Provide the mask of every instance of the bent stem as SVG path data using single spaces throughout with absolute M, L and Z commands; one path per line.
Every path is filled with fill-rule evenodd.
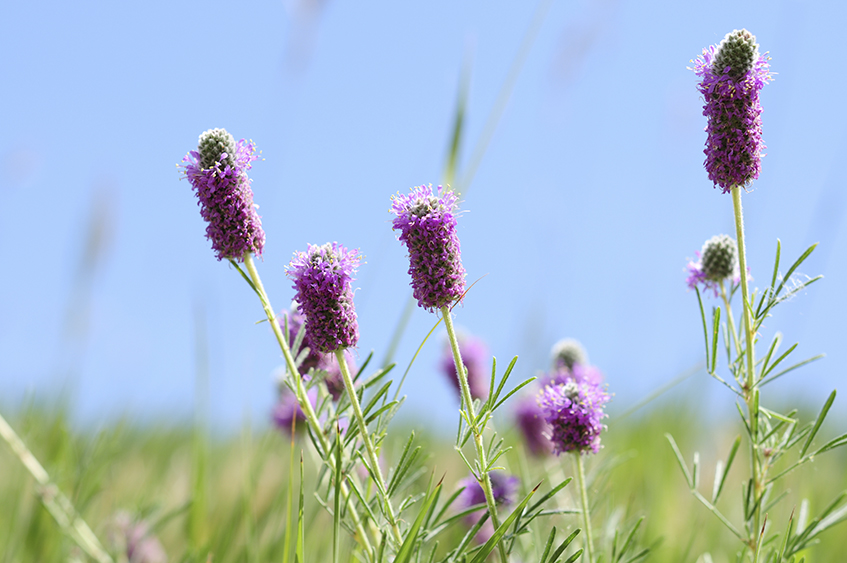
M 465 368 L 462 360 L 457 337 L 452 321 L 449 307 L 443 306 L 441 310 L 451 347 L 461 390 L 462 400 L 465 405 L 468 422 L 474 437 L 479 465 L 479 473 L 477 477 L 483 490 L 492 524 L 496 531 L 500 526 L 500 522 L 497 513 L 496 505 L 491 484 L 482 433 L 483 429 L 478 428 L 476 424 L 476 415 Z M 503 543 L 498 544 L 498 551 L 502 563 L 507 563 L 508 559 Z
M 584 468 L 581 452 L 575 451 L 574 457 L 580 494 L 581 509 L 582 513 L 585 532 L 585 550 L 588 559 L 587 563 L 593 563 L 594 559 L 593 554 L 593 540 L 586 483 Z
M 70 501 L 50 479 L 47 472 L 3 417 L 0 414 L 0 435 L 9 445 L 18 458 L 38 483 L 38 494 L 44 506 L 62 529 L 67 534 L 93 559 L 101 563 L 113 563 L 112 559 L 107 553 L 89 526 L 77 513 Z
M 299 404 L 314 435 L 320 442 L 324 454 L 328 455 L 332 448 L 322 429 L 313 407 L 307 396 L 305 388 L 296 366 L 289 347 L 284 337 L 260 278 L 251 253 L 245 251 L 244 258 L 244 263 L 254 286 L 259 295 L 266 316 L 275 335 L 284 357 L 288 371 L 295 383 L 295 392 Z M 347 511 L 351 516 L 357 531 L 356 538 L 368 553 L 372 553 L 373 549 L 356 510 Z M 346 505 L 350 494 L 346 483 L 342 483 L 340 489 Z
M 384 479 L 373 443 L 368 432 L 367 426 L 344 355 L 344 349 L 337 349 L 335 353 L 344 382 L 359 428 L 360 434 L 364 443 L 368 458 L 380 492 L 383 497 L 383 504 L 395 539 L 399 548 L 403 541 L 392 505 L 390 501 Z
M 749 418 L 749 424 L 751 443 L 751 467 L 754 492 L 754 503 L 758 500 L 763 490 L 763 485 L 760 473 L 757 445 L 758 427 L 758 391 L 755 387 L 755 370 L 754 345 L 755 337 L 751 315 L 751 307 L 748 284 L 742 207 L 741 202 L 741 190 L 740 186 L 734 186 L 732 190 L 733 204 L 737 238 L 742 296 L 742 314 L 746 339 L 746 380 L 743 386 L 744 396 Z M 751 548 L 757 558 L 758 552 L 756 538 L 760 525 L 761 503 L 757 503 L 757 507 L 754 511 L 752 528 L 754 536 L 751 540 Z

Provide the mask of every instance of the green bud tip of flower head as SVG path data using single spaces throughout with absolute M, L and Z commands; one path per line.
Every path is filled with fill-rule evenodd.
M 212 168 L 216 162 L 220 161 L 222 165 L 228 164 L 233 165 L 236 149 L 236 142 L 232 135 L 228 133 L 225 129 L 217 128 L 205 131 L 199 136 L 198 150 L 200 157 L 200 164 L 202 169 Z M 220 156 L 224 153 L 228 154 L 225 161 L 221 161 Z
M 734 30 L 726 35 L 719 45 L 713 63 L 713 71 L 717 74 L 723 74 L 727 67 L 731 67 L 727 74 L 735 81 L 743 76 L 751 69 L 759 54 L 755 36 L 745 29 L 740 30 Z
M 554 368 L 563 366 L 570 370 L 576 365 L 582 365 L 587 364 L 588 360 L 587 354 L 584 348 L 579 341 L 571 338 L 565 338 L 554 345 L 551 351 L 552 360 Z
M 728 278 L 733 275 L 737 267 L 738 255 L 736 241 L 727 235 L 717 235 L 706 241 L 701 252 L 702 270 L 707 280 L 718 281 Z

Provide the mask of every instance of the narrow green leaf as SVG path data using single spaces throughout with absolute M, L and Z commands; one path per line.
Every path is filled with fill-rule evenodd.
M 521 389 L 526 386 L 533 382 L 536 378 L 534 377 L 524 381 L 507 393 L 507 395 L 500 400 L 494 407 L 493 410 L 495 410 L 501 406 L 507 400 Z
M 805 455 L 819 429 L 828 413 L 829 410 L 836 396 L 836 390 L 833 390 L 825 404 L 821 410 L 810 433 L 799 454 L 801 458 Z
M 667 433 L 665 435 L 671 446 L 680 467 L 684 475 L 687 484 L 690 489 L 694 489 L 694 482 L 681 453 L 676 443 L 671 434 Z
M 713 495 L 712 503 L 715 504 L 718 500 L 722 491 L 726 479 L 741 443 L 741 436 L 738 435 L 732 445 L 726 461 L 726 465 L 720 477 L 720 480 Z
M 305 544 L 304 531 L 305 527 L 304 510 L 304 467 L 303 454 L 301 450 L 300 463 L 299 501 L 297 528 L 297 534 L 295 546 L 295 563 L 305 563 L 304 550 Z
M 573 563 L 578 559 L 580 558 L 583 553 L 583 549 L 579 549 L 579 550 L 569 557 L 564 563 Z
M 335 446 L 334 483 L 334 491 L 333 530 L 333 540 L 332 544 L 333 562 L 338 563 L 340 532 L 341 510 L 341 493 L 342 471 L 342 445 L 340 437 L 340 430 L 336 433 Z
M 720 329 L 721 310 L 720 307 L 715 307 L 713 314 L 713 331 L 712 342 L 711 365 L 711 371 L 714 372 L 716 368 L 716 364 L 718 345 L 718 340 Z
M 645 517 L 641 516 L 638 520 L 629 533 L 615 561 L 620 561 L 627 552 L 633 543 L 635 536 L 643 521 Z
M 564 480 L 558 485 L 550 491 L 544 495 L 536 502 L 531 506 L 527 512 L 531 513 L 541 506 L 550 499 L 554 496 L 572 481 L 572 477 L 569 477 Z M 536 485 L 536 489 L 538 488 Z
M 552 527 L 545 546 L 540 563 L 547 563 L 547 558 L 549 554 L 556 535 L 556 527 Z
M 418 537 L 419 531 L 432 503 L 436 496 L 436 492 L 441 488 L 443 480 L 440 480 L 436 486 L 434 492 L 431 488 L 432 482 L 432 477 L 430 483 L 427 489 L 426 498 L 415 521 L 409 529 L 405 539 L 395 559 L 395 563 L 408 563 L 411 559 Z
M 825 452 L 847 444 L 847 432 L 831 440 L 812 454 L 812 457 Z
M 784 276 L 782 281 L 774 293 L 773 298 L 776 299 L 788 280 L 794 272 L 802 263 L 815 249 L 818 243 L 815 243 L 808 248 L 795 262 Z
M 556 550 L 550 558 L 551 562 L 556 562 L 561 555 L 570 545 L 577 536 L 581 531 L 581 529 L 577 528 L 558 546 Z M 580 550 L 574 555 L 581 554 L 582 550 Z
M 701 296 L 699 290 L 699 288 L 695 286 L 695 290 L 698 300 L 704 334 L 705 344 L 705 349 L 707 370 L 714 373 L 714 369 L 710 369 L 710 359 L 712 356 L 709 350 L 709 332 L 707 326 L 706 319 Z
M 520 515 L 527 504 L 540 485 L 539 484 L 529 492 L 525 498 L 521 502 L 512 512 L 500 525 L 477 553 L 471 563 L 483 563 L 488 556 L 500 542 L 514 520 Z
M 769 383 L 786 374 L 802 366 L 818 360 L 824 358 L 826 354 L 820 354 L 813 357 L 809 358 L 781 371 L 778 373 L 768 378 L 760 383 L 759 386 L 762 386 Z

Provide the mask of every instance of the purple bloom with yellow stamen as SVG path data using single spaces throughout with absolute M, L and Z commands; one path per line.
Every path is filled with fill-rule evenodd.
M 306 326 L 310 347 L 321 353 L 331 353 L 337 350 L 355 346 L 358 340 L 358 325 L 353 300 L 352 280 L 361 258 L 357 250 L 350 250 L 334 242 L 319 246 L 309 244 L 307 252 L 297 252 L 288 267 L 287 274 L 294 284 L 298 309 L 306 318 Z
M 460 244 L 456 231 L 458 198 L 453 191 L 439 186 L 435 192 L 431 186 L 412 187 L 410 194 L 393 196 L 391 209 L 397 216 L 392 223 L 393 229 L 400 231 L 399 240 L 407 246 L 410 262 L 409 273 L 412 279 L 413 294 L 421 307 L 431 312 L 451 304 L 461 298 L 465 289 L 465 271 L 461 262 Z
M 704 49 L 702 55 L 693 61 L 694 65 L 693 71 L 701 78 L 698 88 L 705 100 L 703 114 L 708 118 L 705 166 L 710 179 L 726 193 L 736 186 L 744 186 L 759 176 L 764 146 L 762 139 L 761 105 L 759 101 L 759 92 L 772 78 L 766 54 L 760 54 L 755 37 L 746 30 L 736 30 L 726 35 L 721 43 Z
M 603 387 L 588 381 L 579 382 L 570 377 L 565 383 L 548 384 L 539 393 L 537 399 L 546 421 L 551 427 L 550 439 L 556 454 L 573 451 L 581 453 L 590 451 L 596 454 L 600 448 L 600 434 L 605 427 L 600 421 L 607 416 L 603 411 L 603 406 L 609 401 L 609 396 Z
M 191 152 L 183 158 L 183 172 L 188 179 L 197 195 L 203 219 L 208 223 L 206 233 L 218 260 L 227 259 L 243 262 L 244 253 L 250 252 L 261 256 L 265 239 L 265 235 L 254 203 L 250 180 L 247 172 L 257 158 L 254 144 L 243 139 L 237 142 L 225 129 L 212 129 L 200 134 L 198 150 Z

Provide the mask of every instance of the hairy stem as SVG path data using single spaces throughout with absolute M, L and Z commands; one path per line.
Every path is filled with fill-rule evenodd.
M 398 547 L 404 542 L 399 529 L 393 507 L 389 498 L 387 489 L 378 460 L 375 448 L 368 432 L 367 426 L 346 361 L 343 349 L 337 349 L 335 353 L 349 398 L 358 424 L 361 437 L 364 443 L 370 465 L 376 479 L 377 485 L 383 498 L 383 502 L 388 520 Z
M 451 317 L 449 307 L 443 306 L 441 311 L 450 342 L 461 391 L 462 399 L 470 422 L 476 448 L 478 461 L 480 465 L 478 479 L 483 490 L 492 524 L 495 530 L 500 526 L 499 520 L 489 474 L 483 437 L 483 429 L 478 428 L 475 423 L 476 415 L 465 368 L 461 356 L 458 341 Z M 508 559 L 503 543 L 499 542 L 498 547 L 499 555 L 502 563 L 507 563 Z
M 763 491 L 757 447 L 758 433 L 758 391 L 755 387 L 755 366 L 754 347 L 755 337 L 751 315 L 751 306 L 748 286 L 743 217 L 741 201 L 741 187 L 735 185 L 732 189 L 733 204 L 736 228 L 742 295 L 742 314 L 746 339 L 746 381 L 743 387 L 745 400 L 748 412 L 751 437 L 751 468 L 754 491 L 754 502 L 759 498 Z M 760 504 L 754 512 L 752 529 L 754 534 L 758 533 L 760 525 Z M 753 537 L 753 546 L 757 543 Z
M 584 540 L 587 557 L 587 563 L 593 563 L 594 559 L 593 538 L 592 530 L 590 520 L 590 513 L 585 475 L 584 466 L 581 452 L 575 451 L 574 457 L 580 494 L 580 499 L 583 522 L 585 533 Z
M 309 399 L 286 340 L 283 335 L 277 319 L 264 288 L 250 252 L 244 252 L 244 262 L 250 277 L 259 295 L 266 316 L 275 335 L 284 357 L 288 371 L 295 384 L 295 391 L 299 404 L 314 435 L 320 442 L 323 454 L 328 455 L 333 450 L 321 427 L 319 420 Z M 356 538 L 367 552 L 372 553 L 373 549 L 356 510 L 348 510 L 357 531 Z M 350 494 L 346 484 L 342 482 L 341 491 L 345 504 L 348 502 Z

